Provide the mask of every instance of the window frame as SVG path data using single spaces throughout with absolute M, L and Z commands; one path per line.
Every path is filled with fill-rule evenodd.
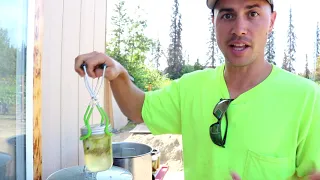
M 28 16 L 27 21 L 28 19 L 27 26 L 27 44 L 26 67 L 26 100 L 25 98 L 26 104 L 26 158 L 26 180 L 33 180 L 33 68 L 34 62 L 33 64 L 34 59 L 33 57 L 34 49 L 33 51 L 34 43 L 34 23 L 35 5 L 35 1 L 33 0 L 27 0 Z

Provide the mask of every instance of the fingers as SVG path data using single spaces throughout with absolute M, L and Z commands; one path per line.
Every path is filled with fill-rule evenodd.
M 96 52 L 93 52 L 89 53 L 80 55 L 75 58 L 74 69 L 82 78 L 84 76 L 84 72 L 81 68 L 81 66 L 86 60 L 92 56 L 94 56 Z
M 96 53 L 97 52 L 93 52 L 89 53 L 80 55 L 75 58 L 75 66 L 74 68 L 77 73 L 82 77 L 84 76 L 84 72 L 81 68 L 81 65 L 89 58 L 95 55 Z
M 241 180 L 240 176 L 239 175 L 235 173 L 231 173 L 232 177 L 233 180 Z
M 95 77 L 101 77 L 103 74 L 103 69 L 97 68 L 96 70 L 95 68 L 94 74 L 95 72 Z
M 102 64 L 106 64 L 109 68 L 110 67 L 114 66 L 113 60 L 104 54 L 102 53 L 95 52 L 91 52 L 91 53 L 80 55 L 75 59 L 75 70 L 80 76 L 84 76 L 84 72 L 81 67 L 81 66 L 84 62 L 86 65 L 86 69 L 88 76 L 94 78 L 102 76 L 103 71 L 98 66 Z
M 309 176 L 308 179 L 311 180 L 320 180 L 320 172 L 315 172 Z

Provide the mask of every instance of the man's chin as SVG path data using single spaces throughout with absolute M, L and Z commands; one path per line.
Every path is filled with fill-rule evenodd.
M 228 60 L 226 60 L 226 64 L 229 66 L 238 67 L 244 67 L 249 65 L 253 63 L 253 61 L 251 59 L 243 57 L 244 58 L 232 58 L 231 60 L 231 58 Z

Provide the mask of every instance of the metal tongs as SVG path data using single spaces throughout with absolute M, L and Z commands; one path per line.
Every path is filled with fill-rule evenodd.
M 104 110 L 99 104 L 98 98 L 97 97 L 97 93 L 98 95 L 100 89 L 104 83 L 104 81 L 105 71 L 107 67 L 106 64 L 103 64 L 99 65 L 99 68 L 103 69 L 103 73 L 102 77 L 99 77 L 94 91 L 93 90 L 90 85 L 89 82 L 89 77 L 87 73 L 86 64 L 82 64 L 81 67 L 84 70 L 85 74 L 84 79 L 85 85 L 91 97 L 91 100 L 88 105 L 86 111 L 84 115 L 84 121 L 85 125 L 88 130 L 88 133 L 85 135 L 80 137 L 81 141 L 82 140 L 86 139 L 91 136 L 92 132 L 89 122 L 89 120 L 92 114 L 94 106 L 96 106 L 96 107 L 99 112 L 101 116 L 100 126 L 106 125 L 105 126 L 104 133 L 110 136 L 112 135 L 109 131 L 108 127 L 109 125 L 109 119 L 106 112 Z M 98 88 L 99 82 L 101 79 L 100 85 Z

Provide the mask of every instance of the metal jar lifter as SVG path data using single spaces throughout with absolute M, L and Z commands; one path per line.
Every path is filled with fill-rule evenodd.
M 123 168 L 115 166 L 113 166 L 113 159 L 111 133 L 109 130 L 109 120 L 106 113 L 103 109 L 99 104 L 97 96 L 99 90 L 103 83 L 103 77 L 101 85 L 97 90 L 99 78 L 94 92 L 88 82 L 88 77 L 85 65 L 81 65 L 85 72 L 85 84 L 91 96 L 91 100 L 88 106 L 84 116 L 84 120 L 85 126 L 81 128 L 81 135 L 80 140 L 83 140 L 83 145 L 85 164 L 84 166 L 75 166 L 62 169 L 56 172 L 49 176 L 47 180 L 133 180 L 132 173 L 131 173 Z M 100 124 L 96 124 L 90 125 L 89 122 L 94 106 L 97 108 L 101 116 L 101 120 Z M 103 65 L 103 76 L 107 65 Z
M 109 120 L 107 115 L 103 108 L 99 104 L 97 96 L 101 87 L 104 83 L 104 77 L 105 73 L 106 65 L 102 65 L 103 73 L 102 79 L 99 77 L 94 91 L 89 83 L 88 76 L 85 63 L 81 66 L 85 73 L 84 79 L 86 88 L 87 88 L 89 93 L 91 97 L 91 100 L 88 106 L 84 115 L 84 122 L 85 126 L 81 128 L 81 135 L 80 140 L 84 141 L 83 142 L 83 146 L 85 163 L 87 170 L 94 173 L 107 170 L 112 167 L 113 163 L 112 146 L 112 141 L 111 139 L 112 135 L 109 130 Z M 91 116 L 95 106 L 99 112 L 101 116 L 101 120 L 99 124 L 90 125 L 89 120 L 90 122 Z M 99 85 L 99 80 L 101 79 L 100 86 Z

